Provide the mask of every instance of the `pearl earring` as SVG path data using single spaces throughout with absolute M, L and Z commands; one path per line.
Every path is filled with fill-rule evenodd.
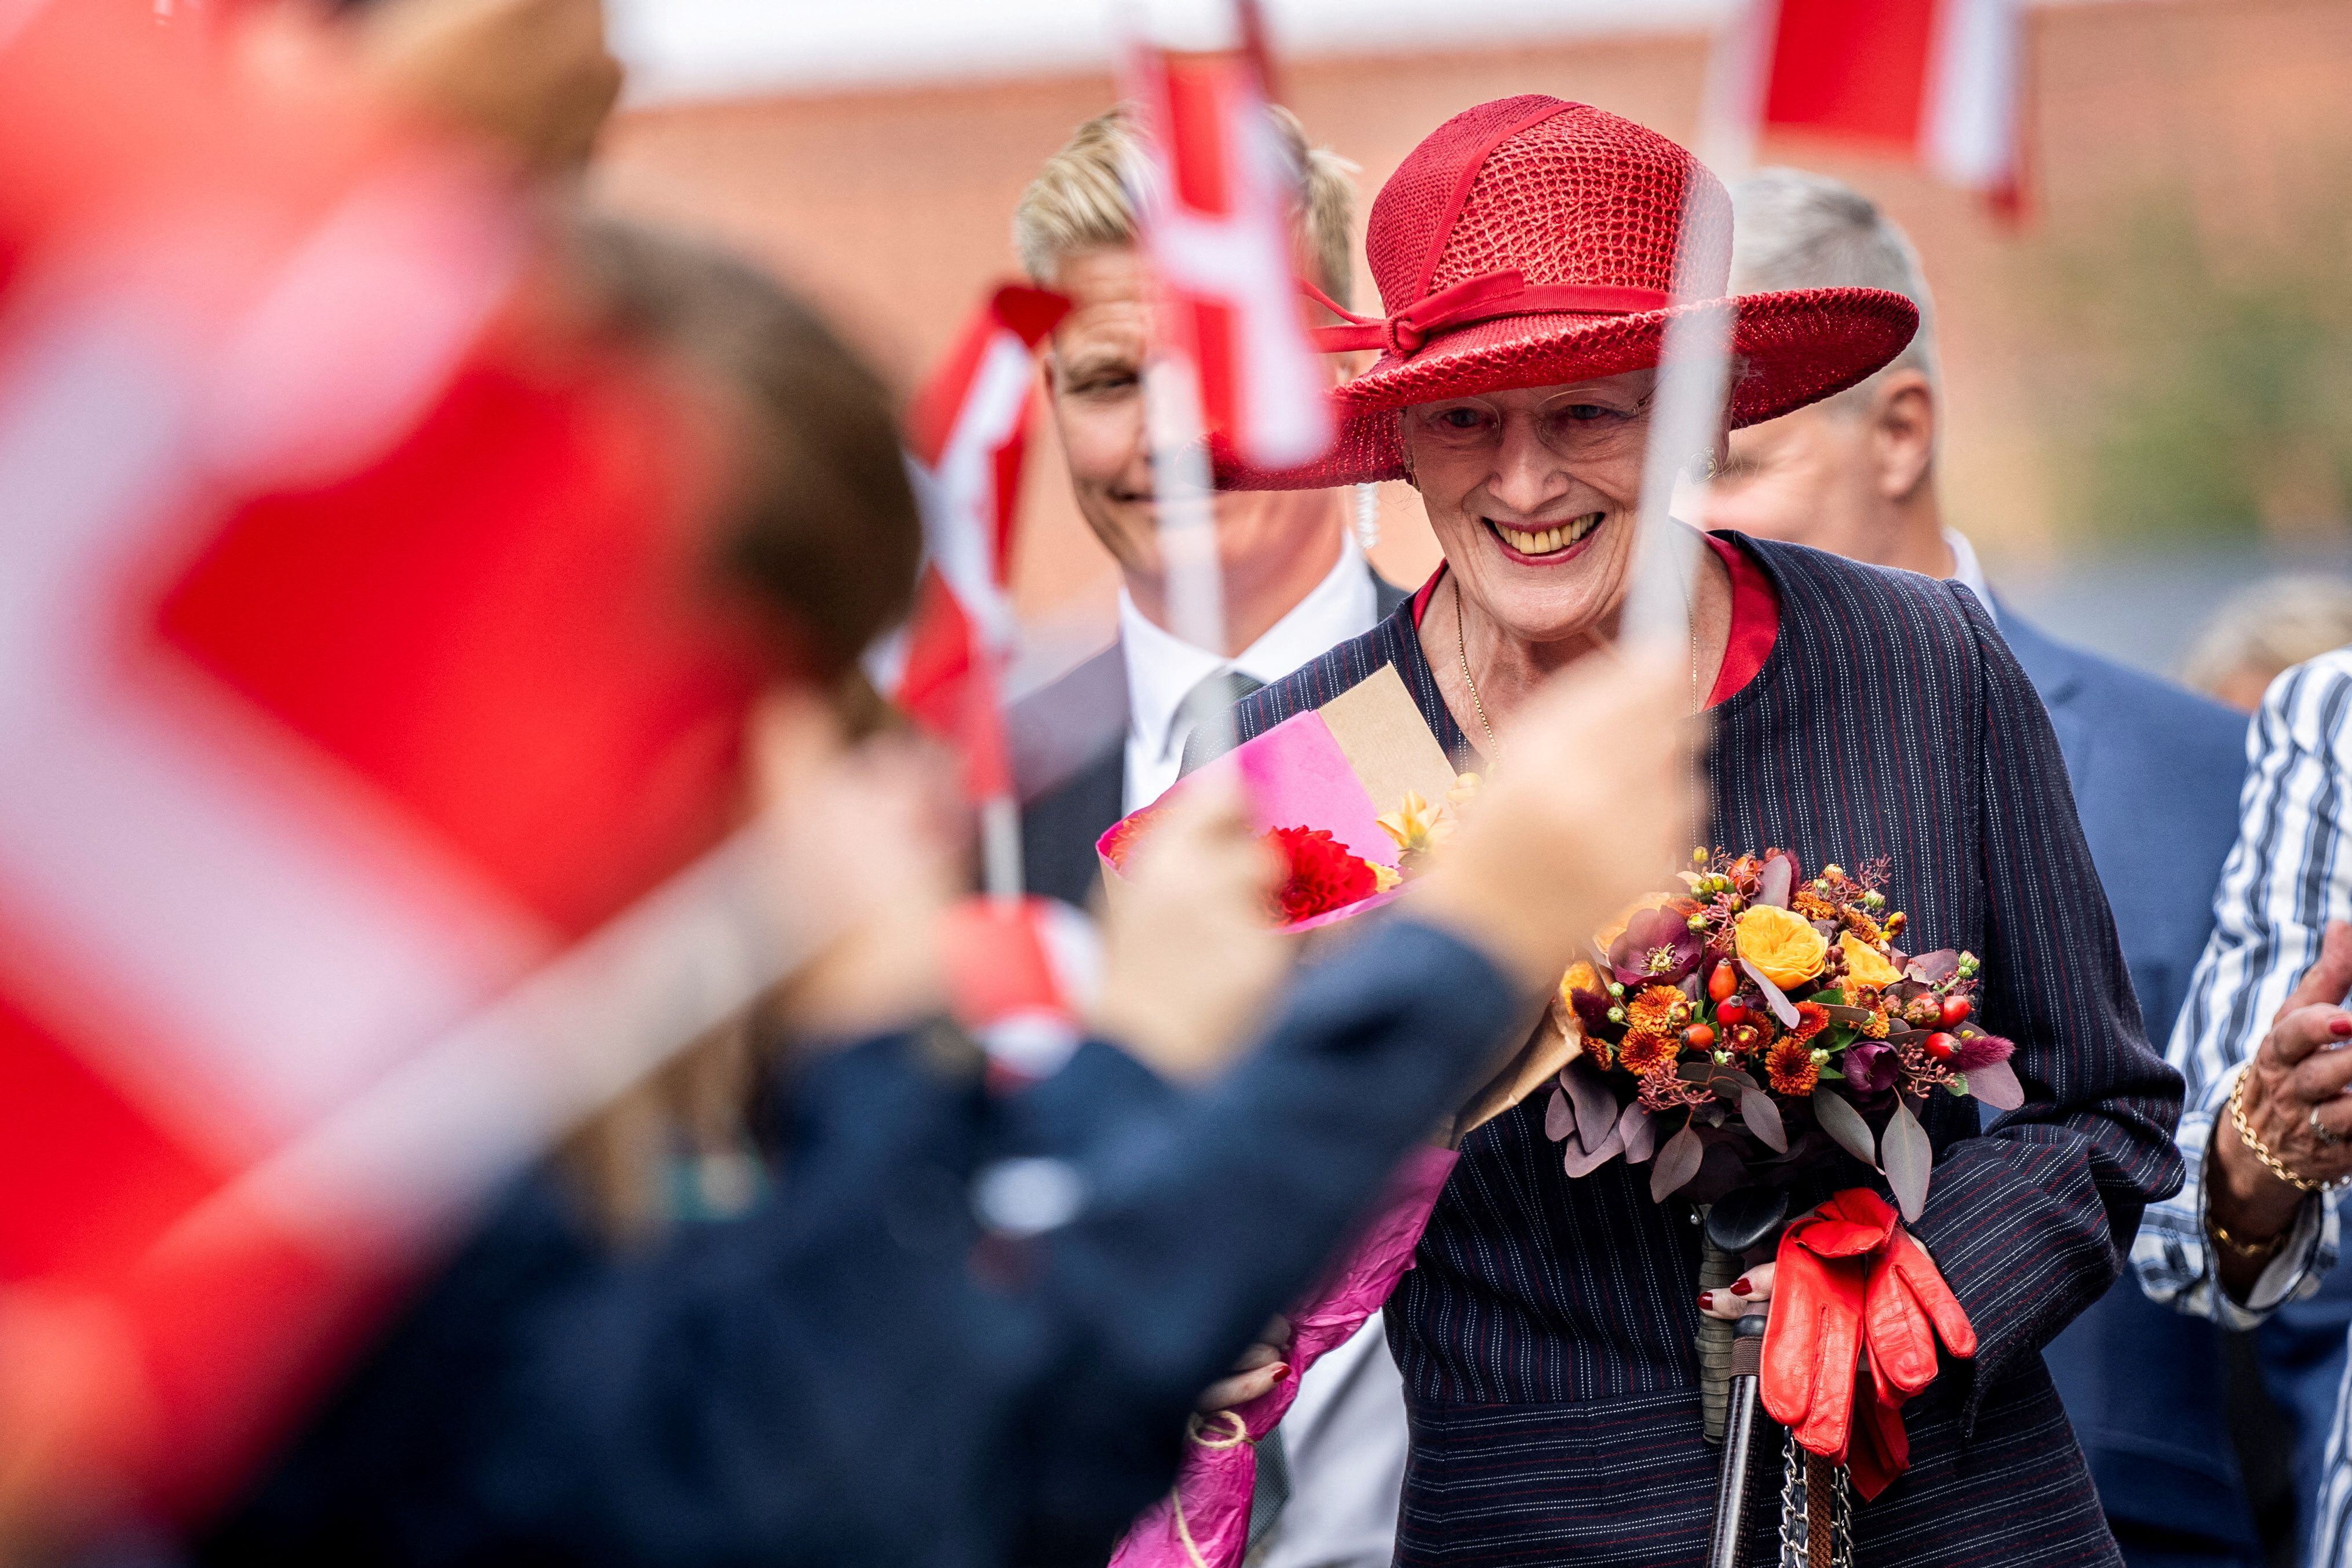
M 1379 489 L 1376 483 L 1360 483 L 1354 487 L 1354 532 L 1359 547 L 1368 552 L 1377 546 L 1381 539 L 1381 526 L 1379 519 Z

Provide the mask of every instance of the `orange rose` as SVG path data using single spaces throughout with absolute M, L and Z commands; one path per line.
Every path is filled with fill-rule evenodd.
M 1838 945 L 1845 959 L 1847 975 L 1857 983 L 1882 989 L 1900 982 L 1903 976 L 1886 957 L 1851 931 L 1841 934 Z
M 1784 992 L 1795 992 L 1821 972 L 1828 952 L 1828 941 L 1808 921 L 1788 910 L 1761 904 L 1742 913 L 1736 927 L 1736 950 L 1739 957 L 1750 964 Z

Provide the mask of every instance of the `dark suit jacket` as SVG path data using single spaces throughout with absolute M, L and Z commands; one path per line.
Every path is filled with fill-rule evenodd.
M 337 1563 L 357 1568 L 662 1564 L 979 1568 L 1103 1563 L 1118 1531 L 1172 1480 L 1190 1405 L 1277 1306 L 1304 1288 L 1399 1156 L 1463 1092 L 1521 1012 L 1505 975 L 1454 937 L 1400 920 L 1302 975 L 1261 1049 L 1206 1089 L 1170 1092 L 1128 1058 L 1096 1043 L 1026 1097 L 992 1097 L 970 1046 L 935 1029 L 871 1042 L 812 1065 L 770 1120 L 778 1151 L 771 1195 L 740 1219 L 691 1226 L 648 1247 L 615 1255 L 572 1213 L 561 1183 L 533 1177 L 487 1223 L 280 1457 L 275 1469 L 192 1553 L 206 1568 Z M 1062 1159 L 1082 1203 L 1066 1223 L 1022 1237 L 983 1228 L 975 1185 L 1000 1159 Z
M 1085 906 L 1098 885 L 1097 839 L 1123 815 L 1124 742 L 1130 713 L 1123 647 L 1117 641 L 1061 679 L 1015 703 L 1008 718 L 1015 782 L 1021 800 L 1024 876 L 1026 890 Z M 1377 619 L 1387 616 L 1408 595 L 1373 574 Z
M 2244 770 L 2244 718 L 2199 696 L 2054 641 L 2003 606 L 1999 626 L 2047 709 L 2066 764 L 2083 828 L 2106 893 L 2151 1042 L 2163 1047 L 2210 929 L 2212 896 L 2223 859 L 2236 837 L 2238 792 Z M 2256 1541 L 2226 1423 L 2226 1380 L 2219 1338 L 2211 1324 L 2150 1303 L 2127 1268 L 2122 1279 L 2053 1342 L 2045 1357 L 2089 1461 L 2104 1508 L 2128 1546 L 2137 1532 L 2158 1531 L 2208 1542 L 2212 1562 L 2259 1561 Z

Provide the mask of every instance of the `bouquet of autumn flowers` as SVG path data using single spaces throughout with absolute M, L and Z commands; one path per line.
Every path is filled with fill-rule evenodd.
M 1970 1095 L 1999 1109 L 2017 1109 L 2023 1092 L 2008 1060 L 2014 1047 L 1975 1023 L 1981 967 L 1973 954 L 1945 950 L 1912 956 L 1899 946 L 1906 917 L 1886 908 L 1885 859 L 1853 872 L 1830 864 L 1810 878 L 1787 851 L 1737 856 L 1698 849 L 1682 893 L 1654 895 L 1595 938 L 1593 956 L 1567 972 L 1550 1021 L 1575 1049 L 1547 1106 L 1546 1133 L 1562 1145 L 1568 1173 L 1580 1177 L 1615 1158 L 1652 1163 L 1651 1194 L 1706 1202 L 1740 1186 L 1781 1184 L 1843 1152 L 1884 1174 L 1906 1219 L 1924 1208 L 1933 1152 L 1916 1110 L 1929 1094 Z

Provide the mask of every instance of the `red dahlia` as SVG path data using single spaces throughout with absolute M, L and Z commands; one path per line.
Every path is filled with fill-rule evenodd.
M 1284 924 L 1294 924 L 1370 898 L 1378 889 L 1371 866 L 1336 841 L 1329 830 L 1298 827 L 1275 827 L 1267 836 L 1284 856 L 1287 872 L 1275 897 L 1277 914 Z

